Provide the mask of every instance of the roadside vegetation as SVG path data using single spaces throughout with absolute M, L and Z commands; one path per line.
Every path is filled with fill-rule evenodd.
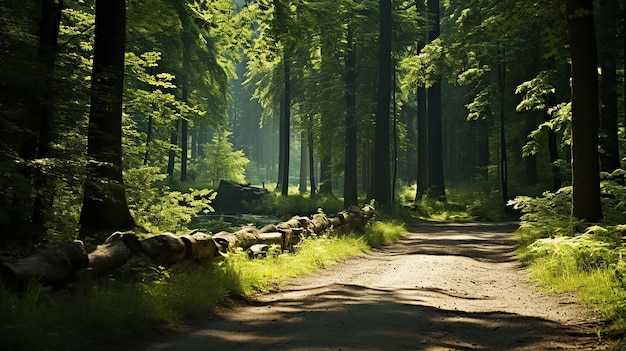
M 609 325 L 611 334 L 623 335 L 626 331 L 626 248 L 624 244 L 626 229 L 624 218 L 626 211 L 626 191 L 622 184 L 609 179 L 616 178 L 604 173 L 602 185 L 604 218 L 601 222 L 591 224 L 571 217 L 571 187 L 565 187 L 555 192 L 547 192 L 537 197 L 518 197 L 509 203 L 516 209 L 522 212 L 520 229 L 516 233 L 516 238 L 519 244 L 518 254 L 523 264 L 527 265 L 532 279 L 550 291 L 574 293 L 586 305 L 599 312 Z
M 96 284 L 85 284 L 54 293 L 38 285 L 33 285 L 19 295 L 0 287 L 0 338 L 5 349 L 12 350 L 80 350 L 88 348 L 108 347 L 117 340 L 127 338 L 151 326 L 179 324 L 183 319 L 208 312 L 230 299 L 244 298 L 258 292 L 268 292 L 283 285 L 289 278 L 307 274 L 317 269 L 328 267 L 345 258 L 357 256 L 392 241 L 405 234 L 404 223 L 384 213 L 379 215 L 382 220 L 371 222 L 363 233 L 341 234 L 330 232 L 320 237 L 302 241 L 293 254 L 282 253 L 278 247 L 265 258 L 251 259 L 245 251 L 230 252 L 225 257 L 192 267 L 151 267 L 140 264 L 127 267 L 114 275 L 102 279 Z M 306 208 L 298 206 L 297 196 L 285 198 L 278 196 L 267 200 L 275 204 L 274 210 L 282 209 L 285 213 L 295 211 L 305 215 Z M 319 203 L 329 207 L 341 206 L 341 199 L 324 199 Z M 227 229 L 228 225 L 222 224 L 221 229 Z M 216 220 L 212 225 L 219 227 Z

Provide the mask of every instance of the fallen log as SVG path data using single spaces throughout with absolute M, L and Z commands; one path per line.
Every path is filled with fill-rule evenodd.
M 201 260 L 217 256 L 220 250 L 219 246 L 211 236 L 202 232 L 194 232 L 187 235 L 183 235 L 180 237 L 185 245 L 185 259 Z
M 218 233 L 213 236 L 213 238 L 222 248 L 224 252 L 230 250 L 234 249 L 236 247 L 241 247 L 242 249 L 246 249 L 259 241 L 259 230 L 256 228 L 251 226 L 247 226 L 233 233 L 223 231 Z
M 13 261 L 0 263 L 0 277 L 5 286 L 21 290 L 25 289 L 30 282 L 39 282 L 57 289 L 61 287 L 74 276 L 75 272 L 88 267 L 89 259 L 82 241 L 77 240 L 71 243 L 64 243 L 37 254 L 24 258 Z
M 255 244 L 250 247 L 247 250 L 249 257 L 252 258 L 266 257 L 269 251 L 269 245 L 265 244 Z
M 275 226 L 278 228 L 302 228 L 307 229 L 310 227 L 311 223 L 309 217 L 295 216 L 289 220 L 285 222 L 282 222 Z
M 349 223 L 353 221 L 359 214 L 352 211 L 343 211 L 339 213 L 337 217 L 342 225 L 348 224 Z
M 336 228 L 342 225 L 342 222 L 340 218 L 338 217 L 330 217 L 329 219 L 328 217 L 329 224 L 329 228 L 332 227 Z
M 311 226 L 312 231 L 316 234 L 318 234 L 326 230 L 330 227 L 330 223 L 326 215 L 318 213 L 313 215 L 311 221 Z
M 283 232 L 270 232 L 266 233 L 260 233 L 259 236 L 259 244 L 274 245 L 280 245 L 282 249 L 285 249 L 285 233 Z
M 277 230 L 277 226 L 274 224 L 269 224 L 267 225 L 266 225 L 260 229 L 259 228 L 259 233 L 276 232 Z
M 95 250 L 88 254 L 89 262 L 88 267 L 99 273 L 105 272 L 120 267 L 130 260 L 133 254 L 137 254 L 143 251 L 141 243 L 135 234 L 131 233 L 125 233 L 115 232 L 107 238 L 103 244 L 97 246 Z
M 172 233 L 167 232 L 156 236 L 148 238 L 142 241 L 141 240 L 142 251 L 152 262 L 159 265 L 168 266 L 181 260 L 185 257 L 186 249 L 184 242 L 181 238 Z

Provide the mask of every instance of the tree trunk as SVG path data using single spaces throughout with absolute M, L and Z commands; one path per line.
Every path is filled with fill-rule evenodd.
M 54 118 L 53 99 L 54 88 L 52 81 L 56 59 L 57 45 L 61 15 L 63 7 L 63 0 L 54 1 L 50 0 L 43 0 L 41 18 L 39 25 L 39 32 L 40 36 L 38 58 L 45 67 L 44 89 L 42 95 L 34 101 L 35 107 L 31 110 L 39 116 L 31 116 L 35 121 L 39 121 L 38 129 L 37 158 L 44 159 L 52 156 L 51 151 L 51 145 L 55 138 L 53 118 Z M 34 199 L 32 220 L 33 232 L 31 239 L 34 243 L 41 241 L 46 232 L 46 218 L 53 201 L 51 177 L 40 170 L 35 170 L 35 186 L 36 194 Z
M 525 184 L 531 187 L 537 185 L 537 159 L 536 155 L 529 155 L 524 157 L 525 179 Z M 536 111 L 529 111 L 525 117 L 525 135 L 529 135 L 537 126 L 535 115 Z
M 170 135 L 170 149 L 168 155 L 168 163 L 167 172 L 170 180 L 173 180 L 175 164 L 176 152 L 175 150 L 178 144 L 178 131 L 180 120 L 176 120 L 175 125 L 174 123 L 174 128 Z
M 502 47 L 500 61 L 498 64 L 498 76 L 500 107 L 499 111 L 500 131 L 499 136 L 500 152 L 499 169 L 502 198 L 501 197 L 503 209 L 506 213 L 508 210 L 507 204 L 508 200 L 508 162 L 506 144 L 505 121 L 505 94 L 506 74 L 505 51 Z
M 345 148 L 344 183 L 344 208 L 348 208 L 353 205 L 357 205 L 358 201 L 357 186 L 357 137 L 356 114 L 356 59 L 354 37 L 353 39 L 352 30 L 349 26 L 347 34 L 346 75 L 346 103 Z
M 199 134 L 196 129 L 193 129 L 191 135 L 191 158 L 193 159 L 197 159 L 198 157 L 198 146 L 199 146 L 198 142 L 198 138 Z
M 122 107 L 125 43 L 125 0 L 96 0 L 96 15 L 90 113 L 88 135 L 88 155 L 87 178 L 84 185 L 83 207 L 80 217 L 80 239 L 105 231 L 126 230 L 134 227 L 134 221 L 130 214 L 126 200 L 122 176 Z
M 558 163 L 559 157 L 558 152 L 557 137 L 556 132 L 550 128 L 548 130 L 548 145 L 551 168 L 552 187 L 552 191 L 556 192 L 562 186 L 561 173 Z M 557 104 L 556 93 L 549 93 L 546 97 L 546 107 L 544 110 L 544 117 L 545 121 L 550 121 L 553 117 L 548 113 L 548 108 Z M 552 57 L 548 63 L 548 68 L 554 68 L 554 60 Z
M 391 203 L 390 164 L 390 138 L 389 134 L 390 120 L 389 112 L 390 108 L 391 84 L 392 65 L 391 58 L 392 24 L 392 11 L 391 0 L 379 0 L 380 15 L 379 36 L 379 61 L 378 92 L 375 128 L 374 163 L 373 183 L 374 197 L 377 202 L 382 205 L 387 205 Z
M 307 144 L 308 148 L 309 172 L 311 192 L 310 193 L 310 197 L 313 198 L 316 196 L 317 189 L 315 179 L 315 170 L 313 142 L 313 117 L 309 115 L 309 128 L 307 132 L 308 142 Z
M 288 196 L 289 178 L 290 132 L 290 107 L 291 101 L 290 94 L 291 90 L 290 83 L 290 57 L 286 47 L 283 56 L 284 80 L 284 94 L 283 109 L 281 118 L 280 139 L 281 147 L 283 151 L 281 160 L 280 161 L 282 168 L 279 167 L 282 181 L 281 184 L 281 196 Z
M 446 199 L 444 180 L 442 139 L 441 114 L 441 85 L 438 80 L 432 87 L 427 90 L 428 98 L 427 103 L 428 113 L 428 192 L 428 196 L 442 200 Z M 427 0 L 429 18 L 433 26 L 428 35 L 429 41 L 433 41 L 440 36 L 440 25 L 439 4 L 439 0 Z
M 478 176 L 481 181 L 486 182 L 488 179 L 489 174 L 488 170 L 489 166 L 489 157 L 490 153 L 489 144 L 489 120 L 485 117 L 475 121 L 477 125 L 476 137 L 477 151 L 477 162 L 476 169 Z
M 395 202 L 395 197 L 396 185 L 398 174 L 398 126 L 397 103 L 396 99 L 397 81 L 397 74 L 394 60 L 392 64 L 393 85 L 391 90 L 392 96 L 392 106 L 393 128 L 393 159 L 392 157 L 393 164 L 392 173 L 393 171 L 392 180 L 391 191 L 391 195 L 392 203 Z
M 182 48 L 182 71 L 177 74 L 182 89 L 181 96 L 181 102 L 187 103 L 188 99 L 190 81 L 189 76 L 191 55 L 190 50 L 191 40 L 190 33 L 192 25 L 190 21 L 191 14 L 188 13 L 185 3 L 179 0 L 175 0 L 174 3 L 178 16 L 182 26 L 180 36 L 180 40 Z M 188 119 L 182 116 L 181 121 L 181 163 L 180 178 L 181 182 L 187 181 L 188 146 Z
M 420 200 L 426 193 L 428 185 L 428 137 L 427 99 L 427 91 L 425 87 L 418 85 L 417 90 L 417 172 L 416 195 L 416 202 Z M 418 39 L 417 46 L 416 56 L 420 54 L 425 45 L 428 40 L 428 34 L 424 32 L 423 39 Z M 425 0 L 416 0 L 416 6 L 419 15 L 427 11 Z M 425 25 L 420 22 L 418 16 L 418 25 Z
M 617 93 L 617 20 L 617 11 L 618 5 L 616 0 L 606 0 L 598 2 L 598 18 L 602 21 L 598 28 L 598 53 L 599 63 L 602 69 L 602 78 L 599 85 L 601 100 L 600 131 L 603 136 L 600 140 L 600 146 L 603 151 L 600 155 L 601 170 L 605 172 L 612 172 L 620 167 L 618 132 Z
M 592 222 L 596 222 L 603 218 L 600 197 L 599 161 L 598 154 L 598 127 L 599 113 L 597 63 L 597 55 L 588 53 L 596 53 L 596 44 L 593 15 L 593 5 L 591 0 L 567 0 L 567 23 L 572 65 L 572 189 L 572 212 L 575 217 Z
M 180 178 L 181 182 L 187 181 L 187 175 L 188 153 L 188 121 L 186 118 L 182 118 L 181 121 L 181 169 Z
M 143 164 L 144 166 L 148 166 L 149 158 L 149 147 L 152 140 L 153 118 L 152 114 L 150 114 L 148 120 L 148 124 L 146 134 L 145 150 L 144 155 Z
M 307 152 L 306 133 L 303 129 L 300 132 L 300 161 L 299 184 L 299 192 L 303 194 L 307 192 L 307 163 L 308 161 Z

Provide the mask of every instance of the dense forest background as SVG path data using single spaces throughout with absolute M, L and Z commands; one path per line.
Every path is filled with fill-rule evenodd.
M 624 185 L 620 164 L 624 149 L 624 41 L 624 1 L 514 1 L 226 0 L 0 0 L 0 241 L 30 248 L 68 240 L 106 237 L 113 230 L 127 230 L 136 225 L 149 232 L 181 230 L 196 214 L 210 210 L 211 191 L 223 179 L 266 187 L 288 197 L 290 185 L 311 196 L 343 196 L 345 207 L 374 198 L 383 206 L 397 200 L 397 189 L 416 183 L 414 196 L 444 200 L 451 189 L 464 189 L 480 201 L 496 202 L 504 212 L 508 201 L 520 195 L 538 195 L 573 185 L 574 216 L 593 221 L 601 219 L 600 172 Z

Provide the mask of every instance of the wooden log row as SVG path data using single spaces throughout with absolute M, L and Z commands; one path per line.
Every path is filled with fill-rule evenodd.
M 330 218 L 322 214 L 314 214 L 312 218 L 297 216 L 279 224 L 266 226 L 260 229 L 250 226 L 244 227 L 234 233 L 220 232 L 214 235 L 196 231 L 180 236 L 168 232 L 141 240 L 133 233 L 125 233 L 115 232 L 93 251 L 87 254 L 81 241 L 66 243 L 37 254 L 18 260 L 0 263 L 0 279 L 5 285 L 23 289 L 32 281 L 37 281 L 45 285 L 60 286 L 74 277 L 81 271 L 88 270 L 102 274 L 122 267 L 134 257 L 139 257 L 146 262 L 167 267 L 184 260 L 200 261 L 221 255 L 237 247 L 247 250 L 256 245 L 250 252 L 255 252 L 254 257 L 268 252 L 269 246 L 279 244 L 282 251 L 289 251 L 303 238 L 319 234 L 332 228 L 342 231 L 361 230 L 366 222 L 374 216 L 374 209 L 370 206 L 359 208 L 354 206 Z

